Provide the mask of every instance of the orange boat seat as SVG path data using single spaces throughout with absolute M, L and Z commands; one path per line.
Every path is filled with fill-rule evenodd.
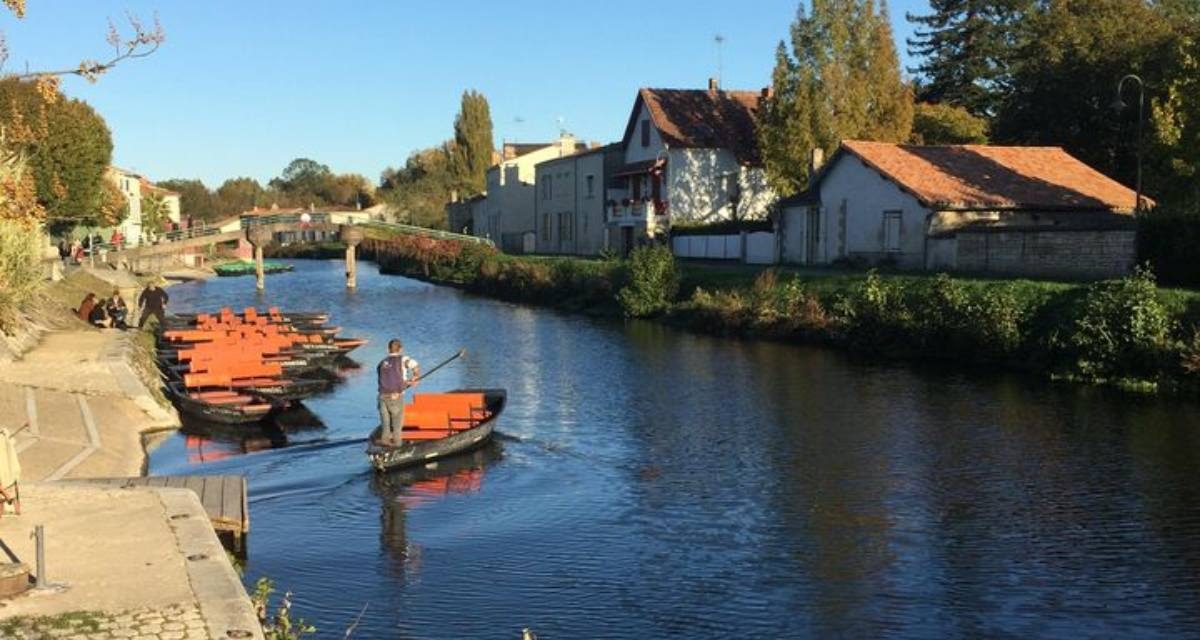
M 404 429 L 437 430 L 446 431 L 450 430 L 450 422 L 448 413 L 443 410 L 427 410 L 416 408 L 410 408 L 406 407 L 404 418 Z

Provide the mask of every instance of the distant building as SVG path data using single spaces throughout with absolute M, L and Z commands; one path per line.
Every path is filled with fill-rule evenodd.
M 119 230 L 127 246 L 136 246 L 144 241 L 148 235 L 152 236 L 159 231 L 144 228 L 142 202 L 143 198 L 160 198 L 167 209 L 167 219 L 174 223 L 180 223 L 180 194 L 157 186 L 140 174 L 110 165 L 105 176 L 115 184 L 126 200 L 127 212 L 115 228 Z M 112 228 L 104 229 L 105 234 L 111 234 Z M 104 235 L 105 242 L 109 239 L 109 235 Z
M 1013 147 L 974 145 L 922 146 L 847 140 L 823 166 L 818 161 L 808 190 L 780 202 L 779 239 L 783 261 L 804 264 L 829 264 L 842 261 L 894 265 L 901 268 L 996 273 L 1048 277 L 1094 278 L 1126 274 L 1136 258 L 1134 219 L 1135 193 L 1056 147 Z
M 446 206 L 448 226 L 451 232 L 473 235 L 478 220 L 482 220 L 485 215 L 484 211 L 486 198 L 486 194 L 477 194 L 466 199 L 460 200 L 453 200 Z
M 249 219 L 263 219 L 275 216 L 284 216 L 289 222 L 300 216 L 299 228 L 274 233 L 274 241 L 281 244 L 303 241 L 316 242 L 337 241 L 337 231 L 329 229 L 329 225 L 363 224 L 381 216 L 381 208 L 360 209 L 341 206 L 318 206 L 283 208 L 273 205 L 269 207 L 255 207 L 241 213 L 238 219 L 243 224 Z M 307 225 L 304 217 L 307 213 Z
M 597 255 L 608 247 L 606 200 L 607 186 L 613 174 L 623 165 L 623 150 L 619 142 L 539 163 L 535 168 L 537 192 L 535 200 L 536 249 L 538 253 Z
M 574 154 L 581 146 L 572 135 L 563 135 L 559 140 L 547 143 L 506 143 L 502 148 L 500 161 L 487 170 L 487 187 L 481 215 L 472 226 L 474 235 L 491 239 L 505 252 L 517 253 L 534 251 L 535 235 L 535 166 L 544 161 Z
M 725 91 L 711 79 L 707 90 L 690 90 L 643 88 L 637 94 L 621 144 L 624 151 L 624 165 L 613 174 L 608 197 L 610 244 L 627 252 L 640 238 L 665 234 L 672 223 L 764 218 L 775 196 L 767 186 L 756 136 L 755 121 L 760 102 L 769 95 L 768 91 Z

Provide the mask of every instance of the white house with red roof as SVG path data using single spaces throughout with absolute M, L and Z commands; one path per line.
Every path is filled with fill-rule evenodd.
M 126 200 L 126 212 L 120 223 L 115 227 L 124 238 L 124 245 L 135 246 L 144 242 L 148 236 L 152 236 L 162 230 L 146 229 L 143 220 L 143 198 L 151 199 L 164 206 L 167 219 L 176 224 L 180 222 L 180 194 L 176 192 L 156 186 L 143 175 L 111 165 L 106 172 L 107 179 L 114 183 Z M 110 233 L 112 229 L 106 229 L 105 233 Z M 108 240 L 109 236 L 105 235 L 103 239 Z
M 607 206 L 611 247 L 628 251 L 641 238 L 663 235 L 673 223 L 696 223 L 765 217 L 775 197 L 767 186 L 754 126 L 758 107 L 769 91 L 727 91 L 710 80 L 708 90 L 643 88 L 638 91 L 621 143 L 625 162 L 610 178 Z
M 1129 272 L 1136 258 L 1134 221 L 1135 193 L 1057 147 L 1016 147 L 973 145 L 925 146 L 846 140 L 825 165 L 815 171 L 807 191 L 782 201 L 777 229 L 783 262 L 803 264 L 855 263 L 892 265 L 907 269 L 951 270 L 1051 277 L 1087 278 L 1117 276 Z

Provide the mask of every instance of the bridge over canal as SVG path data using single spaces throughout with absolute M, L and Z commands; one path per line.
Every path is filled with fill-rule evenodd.
M 494 245 L 489 239 L 402 224 L 377 221 L 365 221 L 346 214 L 317 213 L 308 214 L 250 215 L 229 219 L 219 223 L 164 233 L 154 243 L 119 249 L 111 247 L 106 259 L 109 263 L 135 271 L 142 271 L 158 266 L 166 259 L 201 248 L 229 242 L 248 242 L 253 248 L 253 254 L 256 265 L 256 287 L 261 290 L 265 288 L 263 247 L 276 239 L 279 234 L 301 232 L 320 232 L 335 234 L 346 246 L 346 267 L 347 287 L 354 288 L 357 284 L 357 247 L 365 237 L 365 229 L 370 228 L 403 234 Z

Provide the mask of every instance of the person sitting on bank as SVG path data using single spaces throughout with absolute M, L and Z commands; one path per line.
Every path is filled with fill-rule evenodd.
M 86 322 L 90 322 L 90 317 L 93 310 L 97 305 L 96 296 L 94 292 L 89 292 L 81 302 L 76 312 L 80 320 Z
M 403 347 L 400 339 L 392 339 L 388 344 L 388 355 L 377 365 L 379 398 L 378 405 L 380 416 L 380 443 L 389 446 L 400 446 L 402 442 L 402 432 L 404 420 L 404 391 L 420 382 L 420 369 L 417 361 L 403 354 Z
M 111 327 L 111 320 L 107 313 L 105 304 L 96 303 L 93 307 L 88 316 L 87 321 L 94 326 L 98 328 L 107 328 Z
M 118 289 L 114 289 L 111 297 L 107 299 L 105 305 L 107 314 L 111 322 L 111 326 L 120 329 L 128 329 L 126 322 L 126 318 L 128 310 L 127 305 L 121 296 Z
M 138 298 L 138 303 L 140 310 L 140 315 L 137 328 L 142 329 L 150 316 L 154 316 L 157 320 L 159 327 L 164 323 L 165 307 L 169 300 L 168 294 L 154 281 L 147 285 Z

